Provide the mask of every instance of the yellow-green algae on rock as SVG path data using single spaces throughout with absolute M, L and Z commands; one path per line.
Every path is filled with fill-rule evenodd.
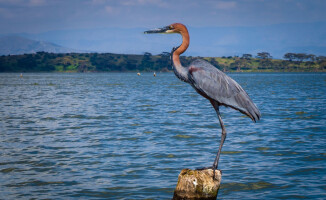
M 213 169 L 195 170 L 187 169 L 183 169 L 179 175 L 178 180 L 177 186 L 174 192 L 173 200 L 195 200 L 199 199 L 208 200 L 216 200 L 217 196 L 220 185 L 221 179 L 221 174 L 220 170 L 215 170 L 215 176 L 213 180 Z

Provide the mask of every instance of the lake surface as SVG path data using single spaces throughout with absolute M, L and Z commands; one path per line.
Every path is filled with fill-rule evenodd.
M 0 74 L 0 199 L 171 199 L 177 182 L 178 175 L 183 168 L 195 168 L 211 166 L 217 151 L 221 132 L 216 113 L 207 100 L 197 94 L 189 85 L 178 80 L 173 73 L 158 73 L 155 78 L 151 72 L 138 76 L 134 73 L 95 73 L 85 74 L 29 73 L 20 78 L 19 74 Z M 221 108 L 222 117 L 228 133 L 220 160 L 219 167 L 223 172 L 218 199 L 326 199 L 326 73 L 234 73 L 229 75 L 242 85 L 262 112 L 262 119 L 256 124 L 240 113 L 229 108 Z

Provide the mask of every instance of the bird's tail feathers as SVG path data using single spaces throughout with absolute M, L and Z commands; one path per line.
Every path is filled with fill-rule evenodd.
M 241 93 L 243 94 L 240 94 L 235 97 L 235 101 L 237 102 L 237 107 L 233 108 L 237 110 L 238 110 L 242 113 L 246 115 L 251 118 L 254 122 L 258 121 L 261 117 L 261 114 L 258 108 L 257 107 L 246 93 Z
M 256 105 L 252 102 L 249 104 L 247 104 L 246 112 L 245 114 L 251 118 L 254 122 L 256 122 L 261 118 L 261 114 L 259 110 Z

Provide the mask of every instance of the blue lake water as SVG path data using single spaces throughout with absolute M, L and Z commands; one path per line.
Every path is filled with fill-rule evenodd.
M 171 199 L 177 182 L 178 175 L 183 168 L 194 168 L 211 166 L 217 151 L 221 132 L 216 114 L 209 102 L 195 92 L 189 85 L 178 80 L 173 73 L 158 73 L 155 78 L 151 72 L 138 76 L 134 73 L 95 73 L 85 74 L 29 73 L 20 78 L 18 74 L 0 74 L 0 199 Z M 229 75 L 242 85 L 262 112 L 262 119 L 256 124 L 240 113 L 229 108 L 220 108 L 228 133 L 218 167 L 223 171 L 221 187 L 217 199 L 326 199 L 326 73 L 234 73 Z

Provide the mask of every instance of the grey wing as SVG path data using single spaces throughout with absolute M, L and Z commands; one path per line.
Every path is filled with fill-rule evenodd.
M 248 95 L 243 89 L 237 82 L 215 67 L 209 63 L 205 61 L 201 60 L 195 60 L 189 67 L 189 81 L 196 91 L 201 94 L 205 97 L 217 101 L 221 105 L 227 106 L 240 111 L 250 117 L 253 121 L 257 121 L 261 116 L 260 111 Z

